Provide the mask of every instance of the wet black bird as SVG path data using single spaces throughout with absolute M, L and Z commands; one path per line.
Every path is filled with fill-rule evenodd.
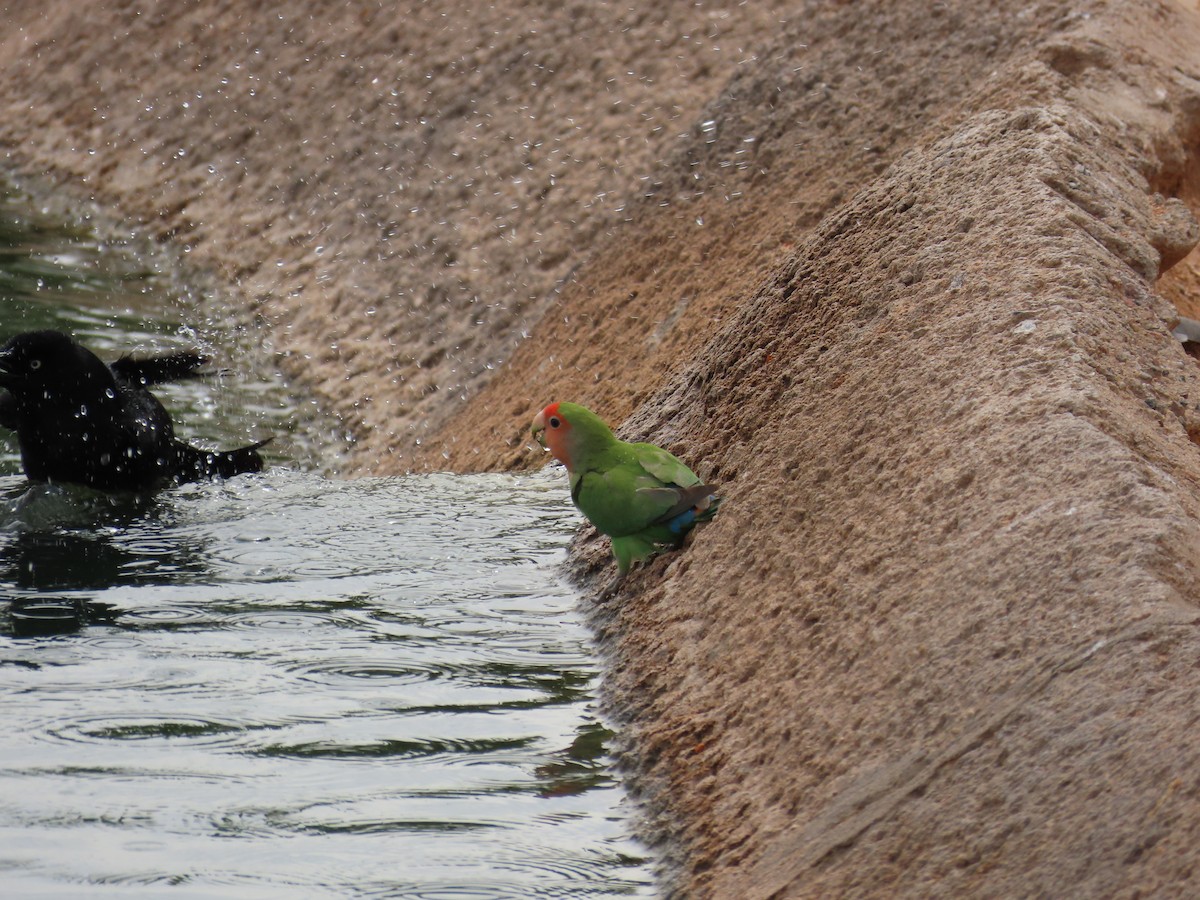
M 65 333 L 49 330 L 20 333 L 0 348 L 0 386 L 9 392 L 0 396 L 0 425 L 16 431 L 25 475 L 33 481 L 78 483 L 102 490 L 149 491 L 168 484 L 260 471 L 264 462 L 257 451 L 266 441 L 230 451 L 212 452 L 190 446 L 175 438 L 171 417 L 147 386 L 194 376 L 207 359 L 192 353 L 178 353 L 138 360 L 126 356 L 108 365 Z

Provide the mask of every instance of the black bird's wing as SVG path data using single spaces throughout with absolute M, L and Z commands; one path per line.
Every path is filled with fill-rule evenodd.
M 258 450 L 273 439 L 268 438 L 251 445 L 227 451 L 205 451 L 178 441 L 173 441 L 173 478 L 181 483 L 216 478 L 227 478 L 238 474 L 258 472 L 264 468 L 264 462 Z
M 145 386 L 159 384 L 196 377 L 202 374 L 199 369 L 209 362 L 209 357 L 187 352 L 179 352 L 140 359 L 124 355 L 109 366 L 117 378 Z
M 208 360 L 196 354 L 180 353 L 140 360 L 124 357 L 113 364 L 122 414 L 120 419 L 128 441 L 137 447 L 137 454 L 145 460 L 154 459 L 155 475 L 179 482 L 189 482 L 261 471 L 265 464 L 257 449 L 270 442 L 270 438 L 245 447 L 227 451 L 210 451 L 197 448 L 175 438 L 171 418 L 158 399 L 145 386 L 195 376 L 196 370 Z
M 175 477 L 173 451 L 175 440 L 171 417 L 156 397 L 140 383 L 118 377 L 114 379 L 116 396 L 97 406 L 95 414 L 89 415 L 90 445 L 80 456 L 84 477 L 72 479 L 103 489 L 146 490 Z

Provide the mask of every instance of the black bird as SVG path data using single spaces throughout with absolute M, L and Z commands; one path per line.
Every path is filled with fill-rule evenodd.
M 175 438 L 171 417 L 146 386 L 197 375 L 206 358 L 190 353 L 178 353 L 139 360 L 126 356 L 108 365 L 65 333 L 48 330 L 20 333 L 0 348 L 0 386 L 9 392 L 0 396 L 0 426 L 16 431 L 25 475 L 33 481 L 78 483 L 102 490 L 148 491 L 169 484 L 261 471 L 264 462 L 257 451 L 267 440 L 232 451 L 212 452 L 194 448 Z

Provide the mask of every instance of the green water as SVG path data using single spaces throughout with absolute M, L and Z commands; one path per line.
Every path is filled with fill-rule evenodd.
M 179 486 L 144 499 L 26 483 L 11 439 L 0 446 L 0 695 L 6 727 L 0 737 L 0 894 L 5 896 L 551 898 L 653 896 L 647 851 L 630 835 L 632 811 L 610 766 L 610 735 L 593 710 L 598 668 L 571 589 L 557 574 L 566 542 L 578 523 L 560 474 L 339 479 L 327 477 L 338 428 L 325 425 L 237 346 L 247 340 L 195 319 L 195 298 L 181 300 L 177 274 L 123 246 L 99 245 L 88 231 L 37 219 L 27 197 L 0 207 L 0 338 L 30 328 L 64 327 L 108 360 L 127 352 L 206 347 L 226 375 L 157 389 L 187 439 L 221 448 L 276 434 L 269 471 L 221 482 Z M 18 636 L 10 611 L 32 602 L 77 609 L 80 627 L 60 635 Z

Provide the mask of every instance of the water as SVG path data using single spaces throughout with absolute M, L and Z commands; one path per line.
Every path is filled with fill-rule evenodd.
M 556 572 L 576 522 L 561 476 L 447 475 L 338 481 L 323 475 L 322 440 L 291 423 L 285 385 L 244 371 L 159 391 L 186 437 L 221 447 L 274 433 L 300 460 L 277 456 L 267 473 L 172 488 L 148 498 L 112 497 L 76 488 L 28 486 L 11 442 L 0 453 L 0 591 L 10 611 L 34 602 L 77 612 L 83 624 L 66 634 L 18 636 L 12 614 L 0 623 L 0 894 L 7 896 L 549 898 L 652 896 L 646 851 L 630 835 L 630 810 L 606 754 L 611 736 L 592 709 L 598 671 L 572 592 Z M 167 349 L 227 338 L 149 314 L 173 305 L 142 302 L 163 278 L 124 264 L 96 279 L 87 254 L 25 246 L 34 285 L 19 271 L 0 287 L 0 332 L 55 325 L 74 331 L 107 359 L 129 350 Z M 76 249 L 86 236 L 60 234 L 52 240 Z

